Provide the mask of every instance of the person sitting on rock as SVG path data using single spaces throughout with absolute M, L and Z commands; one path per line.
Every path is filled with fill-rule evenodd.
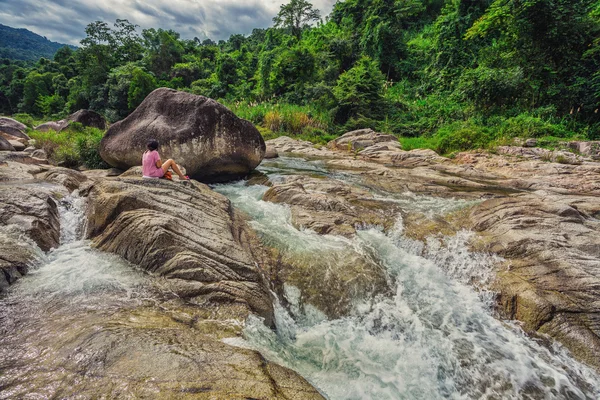
M 143 175 L 144 178 L 157 179 L 170 175 L 169 169 L 171 169 L 179 176 L 180 180 L 190 180 L 188 176 L 183 175 L 175 161 L 170 159 L 163 163 L 157 150 L 159 146 L 158 140 L 149 140 L 147 146 L 147 150 L 143 155 L 142 159 Z

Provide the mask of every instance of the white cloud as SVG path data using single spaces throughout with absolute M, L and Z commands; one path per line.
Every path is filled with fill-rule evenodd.
M 214 39 L 225 39 L 235 33 L 249 34 L 253 28 L 265 28 L 272 25 L 272 19 L 277 13 L 281 4 L 287 0 L 107 0 L 102 1 L 94 0 L 52 0 L 48 1 L 34 0 L 0 0 L 0 23 L 12 27 L 28 29 L 55 41 L 77 45 L 85 35 L 85 26 L 89 23 L 100 19 L 111 24 L 118 18 L 127 19 L 143 28 L 155 28 L 172 29 L 180 33 L 185 38 L 201 37 L 203 33 Z M 336 0 L 316 0 L 312 3 L 322 11 L 323 17 L 330 12 Z

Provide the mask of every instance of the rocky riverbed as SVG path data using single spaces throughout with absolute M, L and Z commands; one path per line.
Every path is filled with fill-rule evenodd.
M 353 132 L 322 148 L 284 137 L 266 143 L 270 158 L 248 180 L 211 187 L 197 182 L 146 181 L 131 174 L 118 175 L 114 170 L 79 172 L 47 165 L 31 152 L 0 151 L 0 287 L 1 331 L 0 398 L 19 398 L 31 393 L 41 396 L 135 396 L 197 398 L 373 398 L 482 396 L 488 389 L 497 396 L 595 398 L 600 392 L 596 378 L 600 362 L 600 163 L 587 156 L 560 157 L 527 148 L 504 148 L 495 153 L 466 152 L 448 160 L 428 150 L 403 151 L 394 137 L 370 131 Z

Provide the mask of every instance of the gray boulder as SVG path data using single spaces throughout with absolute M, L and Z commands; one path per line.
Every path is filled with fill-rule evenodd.
M 0 137 L 0 151 L 15 151 L 15 149 L 10 143 L 10 142 L 1 136 Z
M 1 136 L 8 140 L 12 140 L 29 141 L 30 139 L 28 135 L 24 133 L 25 132 L 21 130 L 10 126 L 4 126 L 0 125 L 0 136 Z
M 17 140 L 8 140 L 8 143 L 13 146 L 13 148 L 17 151 L 24 151 L 26 147 L 26 145 L 21 142 Z
M 55 131 L 57 132 L 61 130 L 61 121 L 50 121 L 45 123 L 44 123 L 35 127 L 35 130 L 43 132 L 47 132 L 51 130 Z
M 58 121 L 50 121 L 35 127 L 35 130 L 46 132 L 52 130 L 59 132 L 69 127 L 73 123 L 79 123 L 86 127 L 91 127 L 103 130 L 106 129 L 107 124 L 104 117 L 96 112 L 91 110 L 82 109 L 72 114 L 65 119 Z
M 46 188 L 20 185 L 18 183 L 0 186 L 0 226 L 10 226 L 29 237 L 44 251 L 59 247 L 60 229 L 58 206 L 52 195 L 52 190 Z
M 26 131 L 27 127 L 26 125 L 22 123 L 11 118 L 5 117 L 0 117 L 0 126 L 3 127 L 9 127 L 20 130 L 21 131 Z
M 82 109 L 72 114 L 64 120 L 59 121 L 61 125 L 60 130 L 66 129 L 69 126 L 74 122 L 82 124 L 85 127 L 91 127 L 103 130 L 106 129 L 106 121 L 104 117 L 98 113 L 92 110 Z
M 393 145 L 399 149 L 401 149 L 400 144 L 395 136 L 376 132 L 371 129 L 360 129 L 362 130 L 351 131 L 332 141 L 327 145 L 331 149 L 360 151 L 379 143 L 393 143 Z
M 163 160 L 171 158 L 185 167 L 190 176 L 204 182 L 220 182 L 244 177 L 259 165 L 265 154 L 266 147 L 263 139 L 257 129 L 249 122 L 241 119 L 224 106 L 212 99 L 170 89 L 160 88 L 151 93 L 134 112 L 125 119 L 112 125 L 101 142 L 100 153 L 103 159 L 113 167 L 126 170 L 141 163 L 141 158 L 149 139 L 157 139 L 160 144 L 159 151 Z

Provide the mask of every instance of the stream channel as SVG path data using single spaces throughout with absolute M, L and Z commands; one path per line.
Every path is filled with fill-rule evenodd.
M 500 260 L 494 256 L 471 252 L 468 243 L 472 233 L 464 231 L 451 238 L 432 237 L 424 243 L 404 237 L 402 218 L 398 217 L 394 228 L 385 232 L 379 227 L 362 227 L 354 238 L 318 234 L 292 226 L 290 207 L 261 200 L 268 187 L 237 182 L 213 187 L 249 216 L 250 223 L 264 243 L 291 257 L 305 257 L 326 271 L 341 258 L 354 252 L 370 258 L 384 269 L 391 290 L 387 293 L 355 300 L 350 313 L 338 319 L 329 319 L 315 307 L 302 303 L 299 288 L 284 286 L 285 302 L 275 304 L 276 331 L 267 328 L 258 317 L 249 317 L 242 338 L 225 339 L 227 344 L 259 350 L 266 358 L 300 373 L 328 399 L 506 399 L 600 399 L 600 378 L 594 371 L 573 359 L 566 350 L 545 340 L 526 336 L 516 323 L 497 319 L 493 312 L 493 293 L 472 286 L 474 280 L 483 287 L 493 279 L 494 267 Z M 94 398 L 94 367 L 94 340 L 79 349 L 71 349 L 72 338 L 119 316 L 152 309 L 171 295 L 161 287 L 160 280 L 143 273 L 118 257 L 96 251 L 83 239 L 85 203 L 75 195 L 61 201 L 61 246 L 47 254 L 39 253 L 41 265 L 11 288 L 0 300 L 0 398 L 63 398 L 78 397 L 68 389 L 76 384 L 81 398 Z M 259 169 L 274 182 L 289 174 L 319 176 L 360 185 L 351 174 L 328 170 L 322 162 L 289 157 L 266 161 Z M 375 196 L 398 204 L 403 210 L 442 215 L 469 205 L 466 201 L 419 196 L 409 193 L 394 194 L 377 192 Z M 66 354 L 81 354 L 86 371 L 72 371 L 56 368 L 54 361 Z

